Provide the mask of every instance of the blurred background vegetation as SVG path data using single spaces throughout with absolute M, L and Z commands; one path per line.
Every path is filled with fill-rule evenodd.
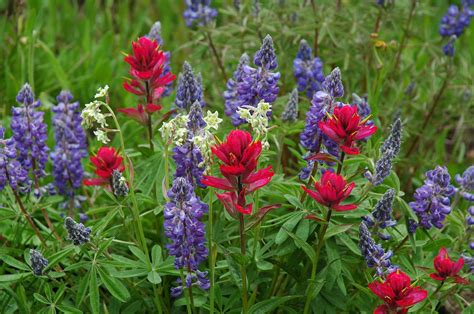
M 438 32 L 439 22 L 451 1 L 419 1 L 412 11 L 413 0 L 399 0 L 393 5 L 381 10 L 372 1 L 334 0 L 319 1 L 301 0 L 260 0 L 260 13 L 256 16 L 253 0 L 242 1 L 243 7 L 240 12 L 234 10 L 231 0 L 216 0 L 211 2 L 219 11 L 216 24 L 206 28 L 190 29 L 186 27 L 182 16 L 184 1 L 171 0 L 139 1 L 98 1 L 92 0 L 72 1 L 50 0 L 14 1 L 0 0 L 0 39 L 3 44 L 0 50 L 2 73 L 0 77 L 0 113 L 7 117 L 19 89 L 27 80 L 48 109 L 61 89 L 69 89 L 83 105 L 90 100 L 98 86 L 108 84 L 111 88 L 111 102 L 116 108 L 134 106 L 135 97 L 125 92 L 121 87 L 128 68 L 122 57 L 131 50 L 131 41 L 147 33 L 155 21 L 161 21 L 164 50 L 171 51 L 172 70 L 177 75 L 185 59 L 189 61 L 196 71 L 202 73 L 206 100 L 211 109 L 223 112 L 223 100 L 221 95 L 225 88 L 225 80 L 216 64 L 206 34 L 210 34 L 229 78 L 232 74 L 241 54 L 246 51 L 252 57 L 267 33 L 273 37 L 281 72 L 280 97 L 273 106 L 277 115 L 282 111 L 288 94 L 296 85 L 292 70 L 292 62 L 298 49 L 299 41 L 304 38 L 317 49 L 317 55 L 323 60 L 326 74 L 337 65 L 341 69 L 346 90 L 344 100 L 350 102 L 352 92 L 367 96 L 378 124 L 382 129 L 378 136 L 382 138 L 394 115 L 401 112 L 406 129 L 404 148 L 397 171 L 407 184 L 404 192 L 412 191 L 422 173 L 437 164 L 448 164 L 452 174 L 459 172 L 474 160 L 473 140 L 473 99 L 472 95 L 473 76 L 474 32 L 470 29 L 456 42 L 456 55 L 451 61 L 442 54 L 441 48 L 444 43 Z M 301 99 L 300 122 L 290 130 L 296 135 L 303 128 L 304 114 L 309 104 L 308 99 Z M 165 108 L 171 108 L 173 95 L 163 100 Z

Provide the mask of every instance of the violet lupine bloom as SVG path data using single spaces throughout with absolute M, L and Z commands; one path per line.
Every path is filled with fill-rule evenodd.
M 392 210 L 393 202 L 395 195 L 395 191 L 392 189 L 388 189 L 385 193 L 375 206 L 375 207 L 370 216 L 366 216 L 362 218 L 365 223 L 367 227 L 372 229 L 376 232 L 380 239 L 385 240 L 390 239 L 390 235 L 379 232 L 379 229 L 384 229 L 395 226 L 397 223 L 392 216 Z
M 15 146 L 15 141 L 11 138 L 5 139 L 5 129 L 0 125 L 0 192 L 4 189 L 7 184 L 14 190 L 25 188 L 23 184 L 26 184 L 26 188 L 28 188 L 28 172 L 21 166 L 20 162 L 16 160 L 17 153 Z
M 205 226 L 201 219 L 208 209 L 207 204 L 203 203 L 195 194 L 192 184 L 183 177 L 179 177 L 174 180 L 172 188 L 168 192 L 168 196 L 170 200 L 165 206 L 164 211 L 164 216 L 165 220 L 164 224 L 165 234 L 172 242 L 166 246 L 170 255 L 175 257 L 174 265 L 176 269 L 181 269 L 187 272 L 185 282 L 186 287 L 188 288 L 194 285 L 204 289 L 208 289 L 210 285 L 209 280 L 206 278 L 207 272 L 200 272 L 198 269 L 199 264 L 207 259 L 208 251 L 205 245 L 206 241 L 205 234 Z M 177 279 L 178 287 L 170 289 L 173 297 L 181 295 L 183 288 L 181 280 Z
M 412 234 L 416 233 L 417 227 L 418 227 L 418 223 L 414 220 L 412 219 L 408 219 L 407 224 L 407 229 L 408 233 Z
M 52 122 L 56 146 L 51 154 L 54 182 L 59 194 L 69 197 L 73 197 L 75 189 L 81 188 L 84 172 L 81 160 L 87 156 L 87 152 L 86 135 L 81 125 L 82 121 L 81 113 L 78 102 L 70 103 L 74 96 L 68 91 L 62 91 L 57 97 L 58 104 L 52 108 L 53 115 Z
M 450 39 L 448 43 L 443 47 L 443 51 L 445 55 L 450 56 L 454 56 L 454 43 L 456 39 L 464 33 L 465 29 L 469 27 L 471 19 L 474 15 L 474 11 L 470 7 L 470 3 L 464 1 L 462 7 L 460 8 L 456 5 L 450 5 L 446 13 L 441 20 L 439 32 L 442 37 L 449 37 Z
M 158 21 L 154 23 L 149 32 L 146 36 L 148 38 L 156 41 L 160 47 L 164 44 L 163 40 L 161 36 L 161 23 Z M 170 59 L 171 55 L 169 51 L 164 51 L 164 53 L 166 60 L 163 66 L 163 76 L 171 72 Z M 166 84 L 165 90 L 162 95 L 162 97 L 171 95 L 172 87 L 173 82 L 168 82 L 170 83 Z
M 361 252 L 364 257 L 369 268 L 375 268 L 378 276 L 383 277 L 385 273 L 390 273 L 398 268 L 391 263 L 390 259 L 393 254 L 390 250 L 386 252 L 380 244 L 376 244 L 365 222 L 362 221 L 360 225 L 359 232 L 359 247 Z
M 43 275 L 44 270 L 48 265 L 49 264 L 47 259 L 43 257 L 43 256 L 40 252 L 36 250 L 30 249 L 30 263 L 33 270 L 33 274 L 36 276 L 40 276 Z
M 198 101 L 197 101 L 191 106 L 188 118 L 188 137 L 184 143 L 180 146 L 175 147 L 173 150 L 174 154 L 173 156 L 176 166 L 175 178 L 182 177 L 187 179 L 194 187 L 198 186 L 202 188 L 206 187 L 201 181 L 205 168 L 202 155 L 198 147 L 193 144 L 192 140 L 195 135 L 207 125 L 203 118 L 202 109 Z
M 254 60 L 255 68 L 248 65 L 243 66 L 243 71 L 242 80 L 238 84 L 237 90 L 239 99 L 237 108 L 241 107 L 250 106 L 256 107 L 258 103 L 262 100 L 270 104 L 274 102 L 278 96 L 279 88 L 277 85 L 280 77 L 280 72 L 271 72 L 278 67 L 277 58 L 275 53 L 271 36 L 267 35 L 264 39 L 261 48 L 255 53 Z M 271 111 L 269 111 L 267 116 L 271 117 Z
M 451 212 L 450 199 L 455 194 L 455 187 L 449 183 L 451 178 L 446 168 L 446 167 L 437 166 L 434 170 L 431 170 L 426 173 L 426 178 L 423 186 L 422 186 L 416 190 L 414 195 L 415 201 L 409 203 L 409 205 L 418 217 L 420 226 L 426 229 L 430 229 L 433 226 L 439 229 L 443 228 L 443 223 L 447 215 Z
M 298 120 L 298 91 L 295 87 L 291 93 L 287 104 L 283 112 L 281 117 L 282 121 L 287 122 L 294 122 Z
M 462 175 L 458 174 L 455 176 L 455 180 L 460 187 L 459 190 L 461 196 L 468 201 L 473 202 L 474 202 L 474 166 L 469 166 Z
M 199 101 L 202 107 L 204 107 L 205 103 L 203 98 L 202 79 L 200 75 L 196 77 L 189 63 L 185 61 L 183 65 L 182 71 L 179 75 L 178 79 L 178 83 L 176 92 L 175 105 L 182 110 L 189 111 L 190 107 L 195 101 Z
M 323 71 L 323 64 L 319 57 L 313 57 L 311 48 L 305 40 L 301 40 L 299 50 L 293 63 L 293 69 L 294 75 L 297 81 L 298 89 L 299 93 L 300 92 L 306 91 L 306 95 L 311 100 L 315 92 L 321 90 L 321 86 L 325 78 Z
M 194 25 L 192 24 L 196 24 L 199 26 L 203 26 L 214 20 L 217 16 L 217 10 L 210 7 L 211 0 L 185 0 L 185 4 L 187 5 L 187 9 L 184 11 L 183 16 L 185 20 L 187 26 L 190 27 Z
M 38 187 L 38 180 L 45 175 L 45 168 L 48 157 L 48 147 L 46 146 L 47 134 L 47 127 L 43 120 L 44 113 L 36 109 L 41 105 L 40 101 L 34 101 L 34 95 L 28 83 L 26 83 L 19 92 L 16 99 L 22 106 L 12 108 L 12 113 L 11 128 L 13 132 L 13 138 L 15 142 L 15 146 L 18 152 L 17 159 L 25 170 L 33 170 L 33 175 L 36 187 Z
M 81 245 L 90 241 L 91 228 L 87 227 L 86 227 L 81 223 L 77 223 L 70 217 L 66 217 L 65 220 L 64 225 L 68 233 L 68 237 L 67 239 L 73 242 L 73 244 L 77 246 Z
M 238 87 L 242 80 L 244 74 L 243 70 L 244 66 L 248 66 L 249 62 L 249 57 L 245 52 L 240 58 L 239 63 L 236 70 L 233 74 L 233 78 L 229 78 L 226 85 L 226 90 L 223 94 L 225 101 L 225 108 L 224 113 L 231 118 L 233 126 L 237 126 L 246 122 L 241 118 L 237 112 L 239 108 L 240 102 L 238 91 Z

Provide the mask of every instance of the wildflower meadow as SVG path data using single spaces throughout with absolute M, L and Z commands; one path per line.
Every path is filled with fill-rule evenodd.
M 0 313 L 236 313 L 474 313 L 474 116 L 473 85 L 474 31 L 470 25 L 474 15 L 474 0 L 215 0 L 65 1 L 0 0 L 1 73 L 0 84 Z

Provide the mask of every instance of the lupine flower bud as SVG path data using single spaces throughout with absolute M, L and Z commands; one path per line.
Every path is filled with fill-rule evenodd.
M 43 271 L 48 265 L 48 260 L 38 251 L 31 249 L 30 252 L 30 263 L 33 270 L 33 272 L 35 276 L 39 276 L 43 275 Z
M 297 81 L 298 87 L 298 91 L 302 92 L 306 90 L 307 97 L 311 99 L 315 92 L 321 90 L 321 86 L 325 78 L 323 71 L 323 64 L 321 60 L 317 57 L 313 58 L 312 53 L 312 49 L 304 39 L 300 43 L 299 50 L 295 59 L 293 62 L 293 67 L 294 75 Z
M 11 128 L 13 132 L 13 138 L 15 142 L 15 146 L 18 152 L 17 159 L 25 170 L 33 170 L 33 176 L 36 182 L 45 175 L 45 168 L 48 157 L 48 147 L 46 146 L 47 134 L 47 127 L 43 120 L 44 113 L 36 109 L 41 105 L 40 101 L 34 102 L 34 96 L 30 86 L 26 83 L 19 92 L 16 99 L 22 106 L 12 108 L 12 113 Z
M 415 220 L 411 219 L 408 219 L 407 226 L 407 231 L 411 234 L 417 233 L 416 232 L 416 230 L 418 226 L 418 224 Z
M 16 159 L 17 153 L 15 146 L 15 142 L 13 138 L 5 139 L 5 129 L 0 125 L 0 192 L 4 189 L 6 185 L 9 185 L 13 190 L 17 190 L 19 188 L 24 188 L 29 189 L 29 184 L 28 173 L 21 165 Z
M 368 170 L 365 174 L 365 177 L 375 186 L 377 186 L 383 183 L 384 179 L 390 175 L 392 167 L 392 159 L 393 154 L 392 150 L 386 150 L 384 154 L 382 154 L 381 158 L 376 162 L 374 175 L 373 173 L 372 175 Z
M 186 140 L 182 146 L 176 146 L 173 150 L 173 158 L 176 165 L 176 169 L 175 178 L 181 177 L 186 178 L 193 186 L 206 187 L 201 182 L 204 173 L 205 167 L 202 163 L 203 159 L 202 155 L 199 149 L 190 141 Z
M 331 73 L 327 76 L 322 84 L 323 89 L 333 97 L 335 98 L 339 98 L 343 96 L 344 94 L 344 87 L 342 83 L 341 74 L 340 69 L 337 67 L 333 69 Z
M 403 130 L 403 126 L 400 118 L 398 117 L 393 123 L 391 128 L 391 132 L 388 138 L 384 142 L 380 150 L 382 154 L 386 153 L 386 151 L 390 150 L 394 157 L 399 154 L 401 145 L 402 134 Z
M 460 195 L 467 200 L 474 203 L 474 166 L 469 166 L 462 175 L 458 174 L 455 176 L 455 180 L 460 187 Z
M 81 126 L 82 120 L 79 109 L 79 102 L 70 103 L 73 97 L 69 91 L 62 91 L 57 97 L 58 104 L 52 108 L 53 114 L 53 126 L 56 145 L 54 150 L 51 154 L 51 158 L 53 166 L 53 172 L 54 182 L 58 190 L 59 194 L 66 196 L 73 197 L 75 188 L 76 190 L 81 186 L 84 172 L 81 162 L 83 158 L 87 156 L 86 136 L 84 131 Z
M 173 242 L 166 246 L 170 255 L 175 257 L 174 265 L 176 269 L 181 269 L 188 273 L 185 284 L 187 288 L 195 285 L 203 289 L 209 289 L 209 280 L 206 278 L 207 272 L 199 272 L 198 265 L 207 259 L 208 251 L 205 245 L 206 241 L 205 234 L 205 227 L 201 220 L 203 214 L 207 212 L 208 206 L 204 203 L 195 195 L 193 187 L 184 177 L 178 177 L 173 181 L 173 186 L 168 192 L 168 196 L 170 200 L 165 206 L 164 213 L 165 223 L 164 221 L 165 235 Z M 178 287 L 171 289 L 171 293 L 175 297 L 179 296 L 182 292 L 182 281 L 177 279 Z
M 88 214 L 83 213 L 79 213 L 80 222 L 83 223 L 87 222 L 89 219 L 90 218 L 86 215 Z
M 352 104 L 357 106 L 358 110 L 358 114 L 359 114 L 361 118 L 365 119 L 366 118 L 371 114 L 371 110 L 370 106 L 367 101 L 367 97 L 361 97 L 354 93 L 352 95 L 353 100 Z M 369 122 L 371 122 L 370 119 Z
M 226 86 L 226 90 L 223 94 L 225 101 L 225 114 L 230 117 L 234 126 L 237 126 L 245 122 L 245 120 L 241 119 L 237 112 L 240 104 L 240 100 L 238 96 L 238 87 L 242 80 L 244 73 L 243 68 L 249 64 L 249 57 L 245 52 L 240 58 L 239 63 L 236 70 L 233 74 L 233 78 L 229 78 Z
M 67 239 L 73 242 L 73 244 L 77 246 L 81 245 L 90 241 L 91 228 L 87 227 L 87 228 L 81 223 L 77 223 L 71 218 L 66 216 L 64 225 L 68 233 L 68 237 Z
M 186 24 L 189 27 L 193 26 L 193 24 L 197 24 L 199 26 L 203 26 L 207 24 L 216 18 L 217 14 L 217 10 L 210 7 L 211 0 L 185 0 L 187 7 L 183 14 Z
M 361 252 L 364 257 L 369 268 L 375 268 L 378 276 L 382 276 L 386 273 L 390 273 L 396 269 L 396 267 L 392 265 L 390 259 L 392 255 L 392 251 L 385 252 L 381 245 L 375 243 L 369 230 L 365 222 L 361 222 L 359 230 L 359 247 Z
M 116 197 L 120 197 L 128 195 L 129 190 L 127 182 L 125 178 L 119 170 L 115 169 L 113 171 L 111 181 L 112 179 L 112 189 L 113 193 Z
M 284 111 L 283 112 L 281 117 L 282 121 L 289 122 L 295 122 L 298 118 L 298 91 L 295 87 L 291 93 L 287 104 Z
M 163 44 L 163 40 L 161 36 L 161 25 L 160 21 L 156 21 L 152 26 L 147 36 L 149 38 L 156 41 L 161 47 Z
M 450 199 L 455 193 L 455 188 L 450 183 L 450 176 L 446 168 L 446 167 L 437 166 L 434 170 L 431 170 L 426 173 L 426 178 L 423 186 L 422 186 L 416 190 L 414 195 L 415 201 L 408 203 L 419 219 L 419 225 L 426 229 L 430 229 L 433 225 L 440 230 L 443 226 L 444 219 L 451 212 Z
M 196 133 L 196 136 L 198 132 L 206 127 L 206 123 L 204 120 L 203 115 L 202 108 L 199 102 L 195 101 L 191 107 L 190 106 L 188 117 L 188 123 L 187 125 L 189 133 L 189 137 L 193 137 Z
M 202 82 L 200 82 L 199 76 L 196 78 L 191 66 L 188 62 L 184 62 L 182 71 L 179 75 L 178 79 L 178 83 L 176 91 L 175 105 L 179 108 L 188 111 L 192 104 L 197 101 L 199 102 L 203 108 L 205 105 L 203 98 Z
M 388 189 L 382 197 L 377 203 L 371 215 L 363 217 L 363 219 L 366 224 L 368 228 L 374 229 L 382 240 L 386 240 L 390 239 L 390 235 L 379 233 L 378 228 L 383 229 L 395 226 L 397 222 L 392 218 L 392 210 L 393 202 L 395 195 L 395 191 L 392 189 Z

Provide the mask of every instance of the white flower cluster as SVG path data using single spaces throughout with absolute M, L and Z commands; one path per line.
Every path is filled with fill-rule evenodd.
M 209 110 L 204 118 L 203 118 L 207 125 L 197 133 L 190 139 L 193 143 L 201 152 L 203 159 L 202 165 L 204 165 L 208 168 L 212 159 L 211 147 L 215 144 L 215 139 L 212 130 L 217 130 L 222 120 L 218 116 L 218 112 L 211 113 Z M 173 119 L 163 123 L 160 129 L 163 138 L 168 145 L 173 144 L 177 146 L 182 146 L 188 137 L 188 125 L 189 119 L 188 115 L 178 114 Z
M 261 100 L 257 106 L 257 107 L 249 106 L 243 106 L 239 108 L 237 112 L 241 118 L 246 120 L 250 125 L 253 131 L 256 135 L 255 140 L 261 140 L 263 149 L 269 149 L 269 144 L 267 139 L 268 127 L 269 126 L 267 112 L 271 111 L 272 105 Z
M 85 107 L 81 114 L 82 119 L 82 124 L 89 128 L 93 128 L 96 123 L 100 128 L 94 131 L 94 134 L 97 138 L 97 140 L 105 144 L 106 144 L 110 141 L 105 130 L 108 126 L 106 119 L 108 115 L 104 114 L 101 110 L 101 106 L 105 104 L 103 101 L 99 100 L 99 98 L 106 97 L 109 89 L 108 84 L 104 87 L 99 87 L 95 96 L 95 100 L 85 105 Z
M 167 144 L 172 144 L 179 146 L 183 144 L 187 136 L 188 131 L 187 129 L 188 115 L 179 114 L 167 122 L 163 123 L 161 128 L 159 129 L 161 133 L 163 138 Z
M 195 134 L 192 140 L 193 142 L 199 149 L 203 158 L 203 161 L 200 166 L 204 165 L 207 171 L 209 168 L 212 161 L 212 156 L 211 147 L 215 144 L 215 140 L 214 136 L 211 131 L 212 129 L 217 130 L 220 124 L 223 120 L 218 117 L 218 112 L 211 113 L 209 110 L 204 118 L 206 125 L 199 134 Z

